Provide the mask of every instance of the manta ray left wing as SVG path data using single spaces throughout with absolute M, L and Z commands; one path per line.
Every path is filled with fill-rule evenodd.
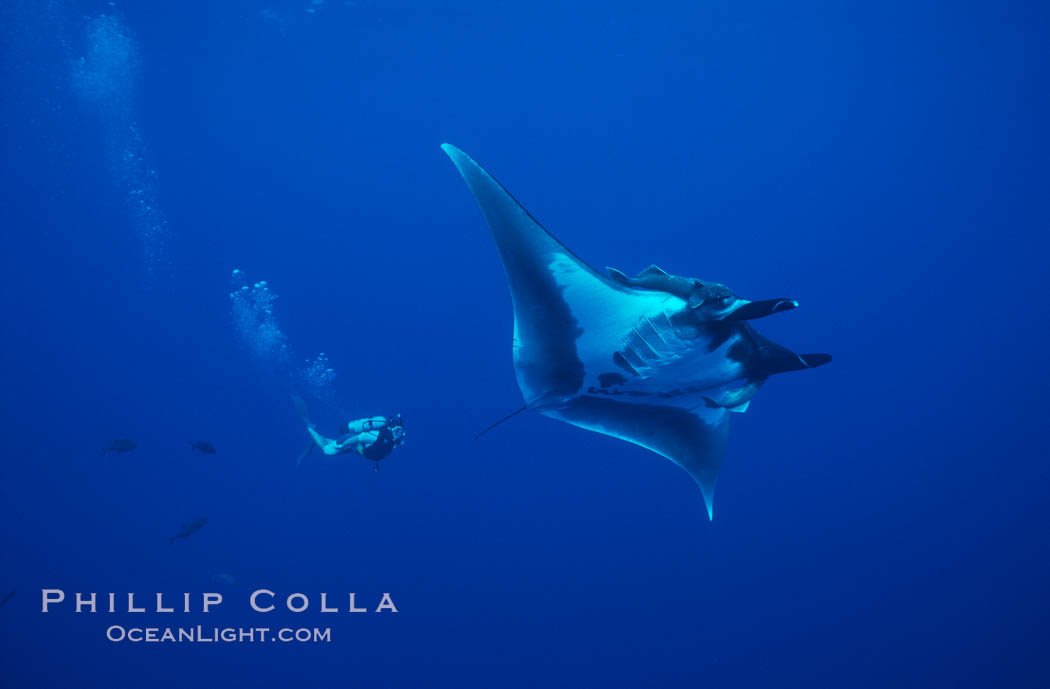
M 627 286 L 599 274 L 546 231 L 487 171 L 456 147 L 444 143 L 443 148 L 466 181 L 492 233 L 506 273 L 514 310 L 514 362 L 517 379 L 527 408 L 580 427 L 635 443 L 674 461 L 692 475 L 701 488 L 710 518 L 715 482 L 725 454 L 728 435 L 728 410 L 706 405 L 699 393 L 676 389 L 675 365 L 696 359 L 698 351 L 727 368 L 711 385 L 692 386 L 717 398 L 725 382 L 739 376 L 733 367 L 738 364 L 722 356 L 745 327 L 733 325 L 686 343 L 671 322 L 671 316 L 688 307 L 686 301 L 670 293 Z

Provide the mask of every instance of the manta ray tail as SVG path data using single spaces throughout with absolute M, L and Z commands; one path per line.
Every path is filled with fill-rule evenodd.
M 492 429 L 527 409 L 527 405 L 522 407 L 500 419 L 487 427 L 476 435 L 474 436 L 474 440 L 477 440 Z

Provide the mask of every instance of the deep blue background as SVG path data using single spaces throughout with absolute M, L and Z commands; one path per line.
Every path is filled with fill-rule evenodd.
M 1050 681 L 1047 418 L 1048 20 L 1044 3 L 772 3 L 335 2 L 308 14 L 306 1 L 70 3 L 5 0 L 3 7 L 0 183 L 3 461 L 0 465 L 0 590 L 19 589 L 0 613 L 0 687 L 358 686 L 362 687 L 1043 686 Z M 487 167 L 558 237 L 593 264 L 636 271 L 649 264 L 724 282 L 748 298 L 797 297 L 803 308 L 758 324 L 762 332 L 799 351 L 832 351 L 832 366 L 773 379 L 735 425 L 710 524 L 695 485 L 679 468 L 637 447 L 527 414 L 473 443 L 473 433 L 521 404 L 510 363 L 511 309 L 500 266 L 475 204 L 438 144 L 453 141 Z M 129 615 L 39 614 L 39 591 L 225 591 L 221 613 L 145 617 L 148 624 L 280 625 L 291 617 L 247 614 L 247 593 L 261 585 L 281 592 L 393 594 L 399 615 L 298 615 L 293 624 L 333 626 L 333 645 L 116 645 L 104 641 L 104 627 Z M 279 297 L 276 316 L 300 358 L 325 351 L 337 373 L 338 405 L 349 414 L 403 412 L 411 440 L 374 474 L 363 459 L 293 465 L 305 438 L 281 386 L 252 361 L 231 324 L 228 279 L 233 267 L 268 281 Z M 167 266 L 151 275 L 106 144 L 106 122 L 71 89 L 71 62 L 84 53 L 84 26 L 108 11 L 133 35 L 140 63 L 133 108 L 172 237 Z M 170 548 L 165 537 L 197 514 L 212 520 L 202 532 Z M 99 456 L 96 450 L 123 435 L 140 443 L 133 454 Z M 185 442 L 202 437 L 220 448 L 213 458 L 189 453 Z M 216 571 L 234 575 L 233 588 L 209 580 Z

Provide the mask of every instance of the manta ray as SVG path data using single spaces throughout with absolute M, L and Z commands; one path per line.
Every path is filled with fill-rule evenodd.
M 797 354 L 758 334 L 748 321 L 796 308 L 799 302 L 790 299 L 746 300 L 724 285 L 707 280 L 674 276 L 652 265 L 633 278 L 614 268 L 602 275 L 574 254 L 543 227 L 487 171 L 457 147 L 444 143 L 441 148 L 451 158 L 478 204 L 496 244 L 510 289 L 514 315 L 513 364 L 526 409 L 585 429 L 628 441 L 670 459 L 693 477 L 703 496 L 708 516 L 712 520 L 715 485 L 726 453 L 730 413 L 746 411 L 761 385 L 773 374 L 817 367 L 832 360 L 829 354 Z

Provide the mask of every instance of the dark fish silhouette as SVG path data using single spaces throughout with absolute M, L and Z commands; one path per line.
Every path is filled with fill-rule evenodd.
M 187 523 L 181 526 L 179 530 L 175 536 L 169 538 L 169 543 L 173 544 L 177 539 L 182 538 L 184 539 L 195 533 L 204 527 L 209 521 L 205 518 L 198 518 Z
M 100 450 L 104 454 L 109 452 L 126 453 L 136 449 L 137 445 L 135 441 L 127 438 L 121 438 L 116 440 L 109 446 Z
M 1 607 L 8 603 L 15 595 L 16 591 L 14 588 L 0 599 L 0 607 Z
M 197 440 L 199 441 L 192 441 L 190 444 L 191 449 L 203 454 L 216 454 L 217 450 L 211 443 Z

